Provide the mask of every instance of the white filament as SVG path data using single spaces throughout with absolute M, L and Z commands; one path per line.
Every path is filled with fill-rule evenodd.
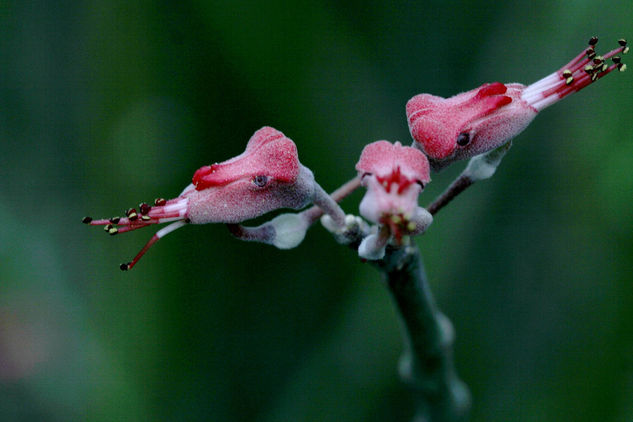
M 187 224 L 183 220 L 176 222 L 169 225 L 156 232 L 156 237 L 160 239 L 161 238 L 175 230 Z

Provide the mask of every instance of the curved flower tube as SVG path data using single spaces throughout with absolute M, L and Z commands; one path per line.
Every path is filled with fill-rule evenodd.
M 528 86 L 517 83 L 504 84 L 495 82 L 449 98 L 444 98 L 427 94 L 420 94 L 410 99 L 405 107 L 410 131 L 416 145 L 427 155 L 434 170 L 439 170 L 455 161 L 472 157 L 492 150 L 506 143 L 525 129 L 538 113 L 544 109 L 617 69 L 623 72 L 627 67 L 622 62 L 619 53 L 626 54 L 629 50 L 624 39 L 619 40 L 620 47 L 600 56 L 596 54 L 595 49 L 598 39 L 594 36 L 589 42 L 589 47 L 559 70 Z M 612 64 L 606 63 L 611 58 Z
M 226 161 L 202 167 L 194 173 L 191 184 L 175 199 L 156 199 L 153 206 L 143 203 L 139 205 L 139 211 L 133 208 L 126 211 L 124 217 L 96 220 L 86 217 L 82 222 L 92 225 L 103 225 L 107 233 L 113 235 L 157 224 L 172 222 L 172 224 L 158 231 L 131 262 L 121 264 L 121 270 L 130 270 L 151 246 L 163 236 L 187 224 L 225 223 L 233 224 L 257 217 L 276 209 L 283 208 L 299 209 L 314 201 L 318 206 L 323 193 L 310 170 L 299 162 L 297 149 L 293 141 L 274 128 L 264 127 L 254 133 L 242 154 Z M 339 220 L 345 219 L 341 208 L 325 210 L 337 215 Z

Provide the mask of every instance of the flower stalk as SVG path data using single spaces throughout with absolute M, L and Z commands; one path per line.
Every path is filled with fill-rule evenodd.
M 484 154 L 471 158 L 468 165 L 443 193 L 438 196 L 426 209 L 433 216 L 441 209 L 449 203 L 457 196 L 473 184 L 478 181 L 484 180 L 493 176 L 505 155 L 512 145 L 512 141 L 511 141 L 494 150 Z
M 440 312 L 431 293 L 418 248 L 414 245 L 404 248 L 388 248 L 385 258 L 376 262 L 382 273 L 386 284 L 397 308 L 402 325 L 405 349 L 399 365 L 400 376 L 413 392 L 416 402 L 416 412 L 413 421 L 432 421 L 455 422 L 466 420 L 470 409 L 471 399 L 467 386 L 458 378 L 453 359 L 454 330 L 448 318 Z

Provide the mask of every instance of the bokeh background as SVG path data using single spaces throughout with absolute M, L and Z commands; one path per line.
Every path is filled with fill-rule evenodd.
M 237 241 L 220 224 L 182 228 L 157 244 L 132 272 L 122 273 L 117 265 L 133 256 L 153 233 L 148 229 L 112 238 L 79 222 L 83 216 L 108 217 L 140 202 L 177 195 L 198 167 L 239 154 L 253 131 L 266 124 L 279 128 L 297 143 L 302 162 L 313 169 L 320 184 L 330 191 L 351 177 L 362 146 L 377 139 L 411 142 L 403 109 L 408 98 L 423 91 L 446 97 L 492 81 L 529 83 L 557 69 L 584 47 L 590 35 L 600 35 L 599 52 L 612 48 L 619 37 L 633 38 L 633 4 L 613 1 L 605 8 L 594 2 L 377 1 L 261 2 L 232 1 L 0 1 L 0 399 L 0 421 L 242 420 L 269 421 L 409 421 L 413 400 L 395 372 L 402 345 L 397 315 L 377 272 L 333 241 L 321 227 L 313 226 L 303 244 L 291 251 Z M 493 179 L 474 186 L 443 211 L 419 242 L 436 299 L 457 329 L 456 366 L 473 393 L 472 421 L 632 421 L 633 413 L 633 72 L 610 76 L 544 112 L 517 140 Z M 421 200 L 426 203 L 445 188 L 463 166 L 457 165 L 435 176 Z M 342 203 L 347 212 L 356 212 L 361 192 Z

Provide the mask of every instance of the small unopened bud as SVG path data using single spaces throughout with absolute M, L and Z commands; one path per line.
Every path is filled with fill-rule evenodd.
M 358 250 L 359 257 L 368 260 L 380 260 L 385 256 L 386 246 L 389 239 L 389 233 L 384 234 L 384 230 L 378 233 L 369 235 L 364 238 L 360 244 Z
M 299 245 L 303 240 L 309 225 L 299 214 L 288 213 L 279 215 L 268 223 L 275 229 L 275 236 L 271 243 L 279 249 L 290 249 Z

